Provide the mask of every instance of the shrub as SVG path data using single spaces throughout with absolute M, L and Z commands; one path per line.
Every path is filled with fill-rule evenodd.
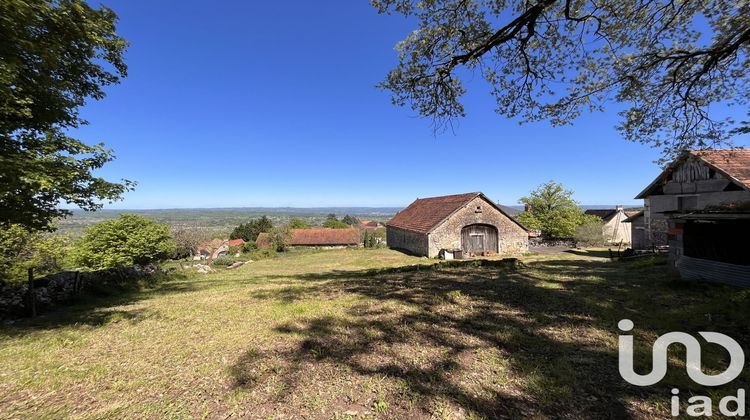
M 73 262 L 79 266 L 95 270 L 136 265 L 144 265 L 164 260 L 174 255 L 176 245 L 170 234 L 168 226 L 136 214 L 123 214 L 118 219 L 101 222 L 94 225 L 87 229 L 85 235 L 75 244 L 72 255 Z
M 580 244 L 591 246 L 604 244 L 603 227 L 603 222 L 594 216 L 593 218 L 587 218 L 584 223 L 577 227 L 574 238 Z
M 215 259 L 212 264 L 216 266 L 229 266 L 236 262 L 237 260 L 231 256 L 225 255 L 226 256 L 221 256 Z
M 253 251 L 257 249 L 257 245 L 256 245 L 255 241 L 246 241 L 242 246 L 242 252 L 244 253 L 248 253 Z

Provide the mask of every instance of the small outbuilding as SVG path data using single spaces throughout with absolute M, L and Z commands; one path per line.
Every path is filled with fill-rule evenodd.
M 645 227 L 645 222 L 644 211 L 642 210 L 627 217 L 623 222 L 630 224 L 631 240 L 631 248 L 635 250 L 642 250 L 648 248 L 648 244 Z
M 470 256 L 500 254 L 504 255 L 521 253 L 528 250 L 528 230 L 481 192 L 418 199 L 393 217 L 386 225 L 388 246 L 392 248 L 402 250 L 418 256 L 436 257 L 444 250 L 461 250 L 464 256 Z
M 603 236 L 606 241 L 613 243 L 626 243 L 630 244 L 632 241 L 630 222 L 626 221 L 629 217 L 634 215 L 639 211 L 630 211 L 626 210 L 620 205 L 613 209 L 587 209 L 584 214 L 596 216 L 601 219 L 603 223 Z

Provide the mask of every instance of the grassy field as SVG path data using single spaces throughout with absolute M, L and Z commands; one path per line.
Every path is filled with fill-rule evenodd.
M 710 390 L 692 385 L 685 373 L 679 347 L 673 350 L 668 378 L 653 387 L 643 388 L 627 385 L 617 373 L 617 321 L 626 317 L 635 321 L 636 351 L 641 372 L 650 370 L 650 345 L 659 334 L 675 330 L 689 332 L 716 330 L 732 336 L 746 349 L 750 343 L 748 293 L 719 286 L 668 280 L 662 260 L 611 262 L 595 251 L 523 257 L 525 268 L 470 266 L 429 268 L 434 261 L 407 256 L 390 250 L 336 250 L 295 253 L 208 275 L 184 274 L 149 290 L 125 296 L 102 298 L 0 327 L 0 417 L 141 417 L 360 418 L 668 418 L 670 389 L 676 385 L 685 396 L 695 393 L 716 398 L 750 383 L 747 373 L 726 387 Z M 704 343 L 704 368 L 724 370 L 726 353 Z

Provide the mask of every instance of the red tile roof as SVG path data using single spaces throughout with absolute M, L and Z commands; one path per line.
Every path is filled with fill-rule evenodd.
M 229 240 L 227 243 L 227 245 L 231 247 L 241 246 L 246 242 L 242 239 L 232 239 L 234 240 Z
M 357 245 L 360 241 L 360 233 L 358 229 L 350 228 L 343 229 L 321 228 L 311 228 L 307 229 L 292 229 L 292 237 L 290 241 L 290 245 Z
M 691 151 L 691 154 L 700 158 L 710 166 L 729 178 L 748 189 L 750 189 L 750 149 L 727 149 L 723 150 Z
M 709 149 L 698 151 L 689 151 L 683 157 L 679 158 L 668 167 L 647 187 L 634 198 L 645 198 L 649 195 L 660 185 L 662 180 L 682 163 L 685 156 L 691 155 L 700 159 L 710 167 L 744 188 L 750 190 L 750 149 Z
M 516 221 L 499 207 L 480 192 L 474 192 L 470 193 L 426 198 L 416 200 L 406 208 L 394 216 L 386 225 L 387 226 L 419 233 L 428 233 L 432 230 L 452 214 L 477 197 L 482 197 L 491 205 L 514 221 Z
M 341 229 L 323 228 L 310 228 L 306 229 L 292 229 L 289 244 L 291 246 L 335 246 L 358 245 L 360 241 L 360 233 L 358 229 L 352 228 Z M 258 248 L 271 247 L 271 242 L 267 233 L 261 233 L 256 240 L 256 244 Z
M 417 199 L 406 208 L 394 216 L 386 225 L 392 227 L 420 233 L 427 233 L 450 215 L 481 194 L 477 191 L 472 193 Z

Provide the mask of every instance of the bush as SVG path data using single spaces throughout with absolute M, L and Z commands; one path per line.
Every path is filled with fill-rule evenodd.
M 95 270 L 136 265 L 145 265 L 164 260 L 174 255 L 176 245 L 170 234 L 168 226 L 136 214 L 123 214 L 118 219 L 105 221 L 96 224 L 87 229 L 85 234 L 74 246 L 72 257 L 74 263 L 81 267 Z
M 603 222 L 594 216 L 593 218 L 588 218 L 584 223 L 577 227 L 574 238 L 580 244 L 591 246 L 600 245 L 606 243 L 603 234 Z
M 221 256 L 215 259 L 212 264 L 216 266 L 229 266 L 236 262 L 237 260 L 231 256 L 225 255 L 227 256 Z
M 246 241 L 242 246 L 242 252 L 244 253 L 248 253 L 253 251 L 257 249 L 257 245 L 256 245 L 255 241 Z

